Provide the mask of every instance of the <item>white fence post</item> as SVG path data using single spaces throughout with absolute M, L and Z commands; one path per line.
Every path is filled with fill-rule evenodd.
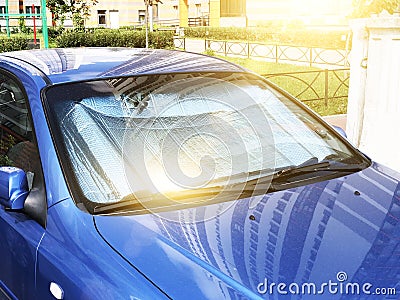
M 368 53 L 364 97 L 361 90 L 362 84 L 358 93 L 351 89 L 356 89 L 354 82 L 361 81 L 365 76 L 357 66 L 357 62 L 351 62 L 351 72 L 353 72 L 353 67 L 359 70 L 351 73 L 350 82 L 348 124 L 349 138 L 363 151 L 375 160 L 400 171 L 400 98 L 400 16 L 380 16 L 366 20 L 366 28 L 369 32 L 368 45 Z M 360 41 L 355 40 L 352 47 L 358 47 L 357 45 Z M 358 115 L 354 115 L 357 110 Z
M 352 32 L 352 49 L 349 55 L 350 71 L 347 114 L 346 132 L 350 141 L 358 147 L 360 142 L 363 119 L 363 112 L 365 100 L 365 88 L 367 72 L 365 67 L 368 47 L 368 34 L 366 30 L 366 19 L 357 19 L 351 21 L 350 25 Z

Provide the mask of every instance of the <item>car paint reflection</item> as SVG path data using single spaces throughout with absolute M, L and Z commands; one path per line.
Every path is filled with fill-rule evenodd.
M 95 220 L 100 233 L 123 255 L 174 297 L 177 292 L 166 279 L 173 272 L 178 281 L 186 279 L 185 285 L 194 285 L 186 290 L 200 289 L 205 299 L 209 290 L 218 291 L 218 297 L 237 298 L 239 294 L 252 298 L 257 297 L 257 285 L 266 278 L 271 282 L 297 283 L 308 282 L 319 284 L 335 279 L 338 272 L 345 271 L 352 282 L 369 282 L 375 286 L 391 287 L 397 285 L 398 263 L 399 256 L 391 257 L 391 251 L 396 251 L 399 233 L 395 231 L 400 215 L 400 187 L 396 180 L 386 177 L 384 181 L 380 180 L 379 165 L 375 164 L 364 171 L 341 178 L 247 199 L 156 215 L 122 217 L 117 229 L 110 217 L 96 216 Z M 138 230 L 142 247 L 141 251 L 127 251 Z M 366 195 L 374 195 L 379 193 L 380 197 L 371 198 Z M 249 290 L 238 289 L 238 285 L 242 285 Z M 203 268 L 195 268 L 199 263 Z M 234 292 L 233 288 L 241 292 Z

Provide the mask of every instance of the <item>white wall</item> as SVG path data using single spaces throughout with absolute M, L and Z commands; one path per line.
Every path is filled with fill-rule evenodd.
M 351 141 L 373 159 L 394 169 L 400 171 L 400 39 L 400 16 L 381 16 L 361 21 L 352 24 L 353 34 L 353 48 L 350 60 L 351 69 L 347 125 L 347 132 Z M 363 62 L 366 68 L 360 67 Z

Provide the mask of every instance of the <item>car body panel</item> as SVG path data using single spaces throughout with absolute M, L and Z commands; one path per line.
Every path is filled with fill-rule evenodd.
M 392 287 L 397 284 L 396 276 L 400 275 L 398 268 L 400 258 L 391 256 L 400 233 L 393 230 L 400 217 L 400 185 L 397 179 L 387 176 L 379 170 L 382 166 L 375 165 L 355 174 L 327 181 L 246 199 L 194 208 L 175 212 L 122 217 L 108 216 L 95 216 L 96 227 L 107 242 L 175 299 L 186 299 L 194 290 L 199 299 L 211 299 L 210 290 L 216 298 L 233 299 L 239 298 L 256 299 L 261 296 L 256 287 L 266 278 L 271 282 L 295 283 L 312 282 L 318 285 L 335 279 L 338 273 L 345 272 L 350 282 L 362 282 L 366 280 L 374 286 Z M 179 288 L 180 282 L 185 284 L 185 289 Z M 170 274 L 174 274 L 174 281 L 170 280 Z M 379 195 L 375 199 L 369 195 Z
M 30 295 L 35 293 L 36 250 L 45 231 L 41 225 L 27 216 L 18 212 L 13 212 L 5 211 L 3 207 L 0 208 L 0 228 L 1 232 L 0 237 L 0 288 L 6 286 L 7 289 L 13 292 L 14 296 L 20 299 L 29 299 Z M 1 299 L 1 291 L 0 296 Z
M 149 281 L 147 280 L 125 260 L 120 257 L 98 234 L 93 224 L 92 216 L 77 208 L 70 198 L 58 203 L 49 209 L 46 233 L 40 245 L 37 261 L 37 292 L 36 299 L 52 299 L 49 290 L 49 282 L 56 282 L 65 292 L 66 298 L 71 299 L 163 299 L 167 297 Z
M 242 72 L 245 70 L 237 65 L 203 55 L 180 51 L 143 49 L 111 48 L 75 48 L 73 49 L 51 49 L 36 51 L 21 51 L 2 54 L 5 57 L 17 58 L 25 62 L 32 63 L 40 67 L 44 74 L 50 79 L 52 83 L 60 83 L 87 80 L 96 78 L 161 73 L 194 72 L 216 71 L 221 72 Z M 54 63 L 49 63 L 49 60 L 54 60 Z

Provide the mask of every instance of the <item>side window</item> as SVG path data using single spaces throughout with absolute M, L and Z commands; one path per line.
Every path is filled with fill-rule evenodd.
M 33 140 L 33 133 L 26 100 L 23 92 L 15 80 L 0 72 L 0 166 L 14 166 L 22 169 L 26 172 L 30 172 L 34 173 L 40 169 L 40 161 L 36 146 Z

